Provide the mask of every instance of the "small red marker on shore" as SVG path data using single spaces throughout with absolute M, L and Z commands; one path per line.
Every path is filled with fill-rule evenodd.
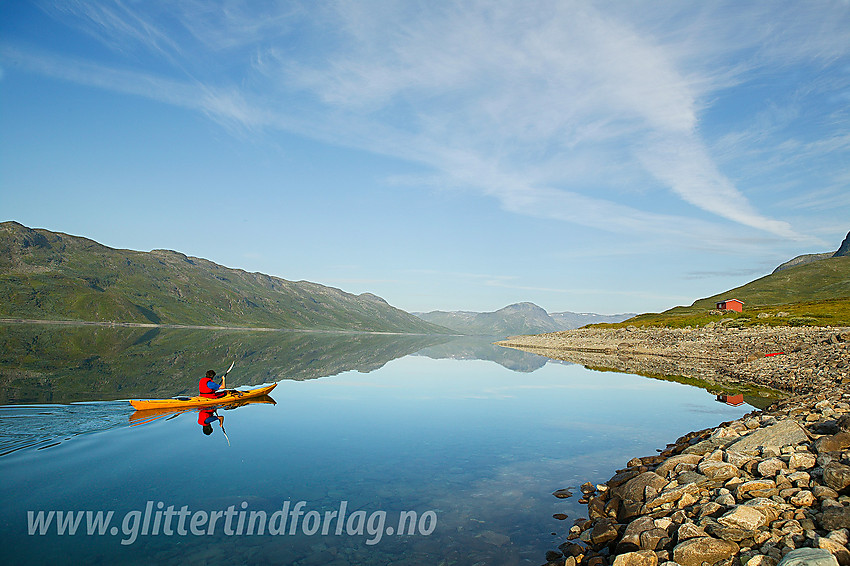
M 764 356 L 766 357 L 770 357 L 784 354 L 784 352 L 776 352 L 774 353 L 769 353 Z

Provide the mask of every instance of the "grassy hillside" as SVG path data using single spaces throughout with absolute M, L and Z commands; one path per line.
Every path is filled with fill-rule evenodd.
M 166 250 L 147 252 L 113 249 L 88 239 L 39 229 L 34 230 L 13 222 L 0 223 L 0 318 L 106 321 L 311 329 L 329 329 L 414 333 L 445 333 L 449 332 L 389 305 L 382 299 L 371 294 L 353 295 L 340 290 L 305 281 L 293 282 L 262 274 L 227 268 L 209 261 Z
M 828 258 L 782 270 L 722 293 L 695 301 L 690 307 L 676 307 L 662 313 L 643 314 L 616 325 L 595 325 L 604 326 L 650 325 L 655 326 L 703 326 L 712 322 L 745 326 L 757 324 L 786 325 L 850 326 L 850 256 Z M 725 314 L 721 316 L 710 313 L 718 301 L 733 298 L 745 302 L 743 313 Z

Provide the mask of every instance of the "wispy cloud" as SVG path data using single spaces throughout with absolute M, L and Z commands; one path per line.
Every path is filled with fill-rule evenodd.
M 700 240 L 725 227 L 726 233 L 755 229 L 778 238 L 802 239 L 786 220 L 772 218 L 758 209 L 724 169 L 716 151 L 740 149 L 767 132 L 740 132 L 719 145 L 704 140 L 700 122 L 716 95 L 764 71 L 805 61 L 825 66 L 850 52 L 850 17 L 845 3 L 826 4 L 822 11 L 789 4 L 770 6 L 656 4 L 652 9 L 574 1 L 429 3 L 343 1 L 318 5 L 274 4 L 259 12 L 253 4 L 228 2 L 211 6 L 206 2 L 128 4 L 80 1 L 54 4 L 46 11 L 74 23 L 118 53 L 141 52 L 166 62 L 169 70 L 126 71 L 103 64 L 5 46 L 2 58 L 16 57 L 36 72 L 196 109 L 234 130 L 284 130 L 419 162 L 433 168 L 435 184 L 476 192 L 498 200 L 506 211 L 615 231 Z M 807 141 L 805 151 L 817 153 L 846 147 L 846 138 Z M 657 211 L 657 203 L 673 196 L 696 209 L 669 204 L 674 213 Z M 138 57 L 125 59 L 128 66 L 146 64 Z

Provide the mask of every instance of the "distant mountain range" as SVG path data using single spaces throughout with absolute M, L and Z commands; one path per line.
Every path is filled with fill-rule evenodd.
M 772 273 L 775 274 L 786 269 L 829 258 L 838 257 L 850 256 L 850 232 L 849 232 L 837 251 L 813 254 L 806 254 L 798 256 L 778 266 Z
M 432 324 L 390 305 L 380 297 L 368 293 L 353 295 L 331 287 L 305 281 L 294 282 L 263 274 L 228 268 L 207 260 L 168 250 L 138 251 L 113 249 L 86 238 L 26 227 L 16 222 L 2 222 L 0 226 L 0 318 L 95 321 L 216 326 L 227 326 L 438 334 L 451 334 L 450 330 Z
M 634 316 L 634 313 L 609 315 L 603 315 L 592 313 L 577 313 L 571 312 L 549 313 L 534 303 L 523 302 L 510 305 L 493 312 L 445 311 L 434 311 L 426 313 L 412 313 L 425 321 L 451 329 L 461 334 L 500 337 L 522 334 L 536 334 L 578 328 L 587 324 L 605 322 L 620 322 Z

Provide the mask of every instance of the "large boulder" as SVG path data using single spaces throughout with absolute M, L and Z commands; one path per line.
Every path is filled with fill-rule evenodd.
M 670 457 L 660 464 L 654 472 L 661 476 L 667 477 L 669 472 L 676 470 L 677 466 L 678 466 L 680 470 L 683 468 L 695 469 L 701 458 L 701 456 L 694 454 L 678 454 Z
M 739 546 L 733 542 L 721 540 L 710 537 L 701 537 L 699 538 L 693 538 L 680 543 L 674 548 L 673 555 L 673 560 L 677 563 L 683 566 L 700 566 L 705 562 L 712 564 L 731 557 L 738 552 Z
M 646 488 L 650 487 L 657 492 L 661 490 L 668 482 L 666 479 L 655 473 L 647 471 L 631 479 L 624 484 L 614 490 L 614 494 L 626 501 L 645 501 L 646 497 Z
M 771 447 L 780 448 L 785 446 L 796 445 L 807 441 L 808 437 L 802 427 L 792 420 L 788 419 L 767 427 L 757 429 L 728 446 L 727 450 L 747 454 L 760 454 L 760 447 Z
M 839 493 L 850 485 L 850 467 L 839 462 L 833 461 L 826 465 L 823 469 L 823 479 L 825 484 Z
M 753 531 L 766 524 L 767 520 L 764 514 L 754 507 L 743 505 L 738 505 L 719 518 L 718 522 L 728 527 L 733 527 Z
M 820 522 L 824 529 L 831 531 L 835 531 L 841 529 L 850 529 L 850 507 L 829 507 L 822 514 Z
M 836 434 L 819 438 L 815 442 L 815 448 L 818 453 L 830 452 L 843 450 L 850 447 L 850 432 L 842 431 Z
M 641 533 L 651 530 L 655 528 L 654 519 L 649 516 L 637 518 L 628 524 L 617 546 L 617 551 L 622 552 L 635 551 L 641 549 Z
M 630 552 L 618 555 L 615 559 L 612 566 L 656 566 L 658 563 L 657 555 L 652 551 L 645 551 Z

